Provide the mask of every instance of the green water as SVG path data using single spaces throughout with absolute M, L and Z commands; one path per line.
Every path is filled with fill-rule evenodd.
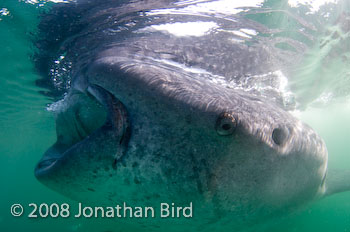
M 35 73 L 29 56 L 32 51 L 31 32 L 35 32 L 39 11 L 38 5 L 29 4 L 22 1 L 7 0 L 0 2 L 0 9 L 5 8 L 10 12 L 0 16 L 0 131 L 0 179 L 1 183 L 0 200 L 0 232 L 21 231 L 102 231 L 115 229 L 116 224 L 108 220 L 86 220 L 70 218 L 62 219 L 29 219 L 25 216 L 19 217 L 13 217 L 10 213 L 11 204 L 19 203 L 25 206 L 33 202 L 44 203 L 72 203 L 72 201 L 50 190 L 35 179 L 33 171 L 35 165 L 45 151 L 55 140 L 55 128 L 53 115 L 47 111 L 46 106 L 53 101 L 38 92 L 44 90 L 36 87 L 34 81 L 39 78 Z M 341 232 L 350 231 L 350 192 L 345 192 L 315 202 L 283 219 L 277 221 L 266 227 L 265 231 L 298 231 Z M 309 108 L 300 114 L 300 118 L 311 126 L 325 139 L 329 152 L 329 168 L 342 169 L 350 169 L 350 139 L 349 135 L 350 127 L 350 101 L 345 99 L 341 102 L 330 104 L 321 108 Z M 25 215 L 29 214 L 26 210 Z

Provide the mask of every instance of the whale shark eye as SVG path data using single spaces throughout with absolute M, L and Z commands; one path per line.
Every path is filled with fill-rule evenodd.
M 221 113 L 216 122 L 215 128 L 218 134 L 223 136 L 232 135 L 235 130 L 237 126 L 237 122 L 236 118 L 232 115 L 228 113 Z

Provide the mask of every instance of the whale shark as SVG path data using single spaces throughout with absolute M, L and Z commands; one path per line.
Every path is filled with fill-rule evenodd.
M 262 1 L 257 5 L 217 7 L 222 1 L 78 1 L 58 3 L 42 15 L 36 44 L 38 51 L 34 60 L 38 71 L 42 77 L 37 83 L 50 89 L 50 95 L 61 99 L 49 106 L 55 115 L 57 140 L 44 154 L 35 168 L 35 176 L 44 185 L 74 200 L 96 204 L 112 205 L 125 202 L 130 205 L 155 205 L 161 202 L 175 202 L 180 205 L 193 203 L 195 216 L 183 223 L 189 228 L 222 223 L 229 227 L 278 214 L 335 193 L 349 190 L 350 186 L 346 173 L 332 175 L 327 169 L 328 153 L 324 141 L 313 129 L 296 118 L 290 111 L 298 106 L 286 84 L 283 68 L 302 57 L 307 46 L 290 42 L 294 47 L 293 51 L 277 48 L 269 36 L 258 36 L 272 32 L 262 24 L 248 17 L 250 11 L 255 12 L 261 8 Z

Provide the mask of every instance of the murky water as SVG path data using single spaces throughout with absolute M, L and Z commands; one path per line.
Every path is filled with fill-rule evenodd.
M 0 201 L 0 231 L 106 231 L 116 229 L 116 224 L 108 220 L 86 220 L 70 218 L 60 219 L 29 219 L 25 216 L 13 217 L 10 212 L 11 205 L 17 203 L 27 205 L 32 202 L 43 203 L 74 203 L 70 200 L 50 190 L 35 179 L 33 172 L 35 165 L 47 148 L 53 144 L 56 138 L 55 132 L 54 117 L 46 108 L 55 100 L 40 93 L 48 90 L 39 87 L 34 83 L 39 77 L 31 60 L 33 52 L 33 42 L 39 21 L 39 13 L 49 8 L 55 1 L 48 3 L 44 1 L 21 1 L 3 0 L 0 4 L 0 161 L 0 178 L 1 182 Z M 326 142 L 329 153 L 329 169 L 350 169 L 350 140 L 349 136 L 350 126 L 350 103 L 349 99 L 350 89 L 350 70 L 348 64 L 350 60 L 350 43 L 349 4 L 346 0 L 342 1 L 311 1 L 310 5 L 300 5 L 305 1 L 288 1 L 248 1 L 244 4 L 249 7 L 265 4 L 266 12 L 252 13 L 246 16 L 263 24 L 276 32 L 272 36 L 284 38 L 278 45 L 286 50 L 296 48 L 291 46 L 287 39 L 293 39 L 307 45 L 311 49 L 305 55 L 298 58 L 303 60 L 304 66 L 292 67 L 286 72 L 295 79 L 290 80 L 289 91 L 293 92 L 297 101 L 297 110 L 293 112 L 302 120 L 314 128 Z M 312 203 L 288 216 L 261 227 L 262 231 L 350 231 L 350 192 L 344 192 Z M 215 8 L 222 15 L 227 8 L 220 8 L 220 4 L 203 5 L 195 10 L 201 14 L 207 14 L 209 9 Z M 181 33 L 191 36 L 205 32 L 207 27 L 215 27 L 215 25 L 203 25 L 204 29 L 185 31 L 182 26 Z M 233 31 L 236 36 L 244 38 L 254 36 L 255 32 L 247 30 Z M 177 26 L 164 28 L 159 27 L 154 30 L 167 30 L 171 33 L 178 33 Z M 240 9 L 238 1 L 220 1 L 232 4 L 230 9 Z M 181 14 L 193 14 L 193 8 L 183 8 Z M 281 9 L 295 9 L 288 17 Z M 314 27 L 319 27 L 312 32 L 303 32 Z M 158 10 L 150 14 L 160 14 Z M 307 35 L 314 35 L 311 40 Z M 321 2 L 329 2 L 323 6 Z M 299 33 L 295 29 L 300 27 Z

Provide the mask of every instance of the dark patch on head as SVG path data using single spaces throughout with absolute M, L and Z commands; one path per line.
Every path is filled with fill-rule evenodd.
M 191 124 L 192 123 L 192 119 L 191 115 L 186 115 L 185 118 L 186 123 Z
M 92 188 L 88 188 L 87 190 L 93 192 L 94 192 L 96 191 Z
M 167 177 L 171 177 L 172 173 L 171 175 L 172 171 L 170 169 L 167 169 L 164 171 L 164 175 Z
M 141 182 L 136 176 L 134 179 L 134 183 L 137 184 L 141 184 Z
M 139 163 L 137 162 L 135 162 L 132 164 L 132 168 L 135 168 L 139 166 Z
M 112 168 L 115 169 L 117 168 L 117 159 L 114 159 L 113 163 L 112 164 Z
M 206 159 L 201 159 L 200 163 L 201 161 L 201 163 L 204 167 L 208 167 Z

